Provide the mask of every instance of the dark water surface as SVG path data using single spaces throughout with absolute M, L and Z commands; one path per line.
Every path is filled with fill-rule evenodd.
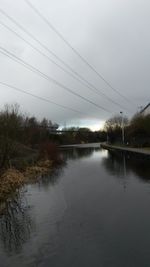
M 150 267 L 150 161 L 131 158 L 121 155 L 113 155 L 99 148 L 83 148 L 78 148 L 68 149 L 63 152 L 66 163 L 62 167 L 55 170 L 53 174 L 44 178 L 37 183 L 26 186 L 13 201 L 8 202 L 6 211 L 0 218 L 0 267 L 23 267 L 27 266 L 54 267 Z

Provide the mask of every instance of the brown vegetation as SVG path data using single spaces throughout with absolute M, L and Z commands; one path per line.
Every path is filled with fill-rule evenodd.
M 45 141 L 47 142 L 43 142 L 40 146 L 39 151 L 39 159 L 43 161 L 43 160 L 47 160 L 47 159 L 51 161 L 56 164 L 61 162 L 62 160 L 60 156 L 60 153 L 58 152 L 58 148 L 56 144 L 48 141 Z
M 53 163 L 52 161 L 48 160 L 42 160 L 38 162 L 36 162 L 38 163 L 34 166 L 27 167 L 24 173 L 25 179 L 26 181 L 30 181 L 32 179 L 36 180 L 38 176 L 40 176 L 46 174 L 51 171 Z
M 12 169 L 8 169 L 1 175 L 0 180 L 0 201 L 2 201 L 8 198 L 11 193 L 16 191 L 16 189 L 23 185 L 24 181 L 24 175 L 20 172 L 18 170 Z
M 19 107 L 16 103 L 15 105 L 5 105 L 4 109 L 0 113 L 0 169 L 5 168 L 4 169 L 12 167 L 14 158 L 19 157 L 20 159 L 22 152 L 22 147 L 25 146 L 25 150 L 34 149 L 38 151 L 40 146 L 44 142 L 48 142 L 50 138 L 50 131 L 55 132 L 58 127 L 58 125 L 54 123 L 54 124 L 49 120 L 43 119 L 42 121 L 38 121 L 35 117 L 29 117 L 23 114 L 19 111 Z
M 34 166 L 27 167 L 22 173 L 21 171 L 11 168 L 6 170 L 1 173 L 0 178 L 0 201 L 4 201 L 5 200 L 13 193 L 24 184 L 31 181 L 36 181 L 39 176 L 41 177 L 41 176 L 50 172 L 52 167 L 52 161 L 48 160 L 43 160 L 38 162 L 36 162 L 38 163 Z
M 49 172 L 53 165 L 60 162 L 60 157 L 56 145 L 50 142 L 50 133 L 51 131 L 55 132 L 58 127 L 58 125 L 54 123 L 54 124 L 49 120 L 43 119 L 39 121 L 34 117 L 30 117 L 23 114 L 19 111 L 19 107 L 16 103 L 15 105 L 5 105 L 4 109 L 0 111 L 0 201 L 8 198 L 10 194 L 26 182 L 32 179 L 36 180 L 36 178 L 40 176 Z

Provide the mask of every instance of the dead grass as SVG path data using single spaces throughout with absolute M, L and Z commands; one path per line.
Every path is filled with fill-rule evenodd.
M 53 162 L 50 160 L 41 160 L 37 162 L 37 166 L 39 167 L 48 168 L 48 169 L 52 167 Z
M 42 160 L 38 162 L 37 163 L 35 166 L 27 167 L 24 173 L 24 175 L 26 178 L 26 180 L 29 180 L 34 178 L 35 180 L 39 175 L 43 175 L 49 172 L 52 167 L 52 161 L 48 160 Z
M 22 185 L 23 185 L 24 181 L 24 175 L 20 172 L 17 170 L 13 169 L 9 169 L 3 173 L 0 178 L 0 200 L 4 200 L 5 199 L 13 192 Z
M 11 168 L 3 172 L 0 177 L 0 201 L 3 201 L 7 199 L 11 193 L 15 192 L 16 190 L 24 184 L 30 181 L 36 181 L 39 176 L 49 173 L 52 168 L 52 161 L 48 160 L 44 160 L 37 162 L 37 165 L 35 166 L 27 167 L 25 171 L 23 172 L 21 172 L 15 169 Z

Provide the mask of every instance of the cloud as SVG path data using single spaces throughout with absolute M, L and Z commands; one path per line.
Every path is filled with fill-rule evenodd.
M 92 84 L 96 88 L 112 100 L 99 95 L 67 74 L 24 42 L 0 25 L 1 37 L 1 45 L 13 53 L 34 66 L 47 75 L 55 79 L 75 92 L 85 97 L 99 105 L 111 111 L 110 114 L 101 110 L 48 81 L 6 57 L 0 54 L 1 81 L 7 82 L 42 97 L 44 97 L 63 105 L 79 110 L 82 114 L 73 113 L 25 95 L 13 91 L 12 89 L 0 85 L 0 106 L 7 102 L 18 102 L 24 110 L 41 118 L 45 116 L 52 120 L 57 122 L 62 125 L 64 123 L 86 125 L 85 120 L 90 125 L 99 124 L 112 115 L 117 113 L 125 108 L 124 113 L 130 116 L 137 111 L 138 106 L 145 105 L 149 102 L 149 90 L 150 78 L 149 74 L 150 62 L 149 57 L 150 35 L 148 27 L 150 22 L 149 11 L 150 5 L 149 1 L 135 0 L 131 1 L 109 0 L 55 0 L 31 1 L 51 22 L 65 37 L 87 60 L 100 73 L 122 94 L 129 98 L 129 102 L 122 98 L 110 88 L 78 57 L 65 44 L 29 7 L 24 0 L 14 0 L 13 2 L 9 0 L 0 0 L 1 4 L 1 8 L 5 11 L 22 25 L 54 53 Z M 67 68 L 46 50 L 5 17 L 1 15 L 1 20 L 32 44 L 66 70 Z

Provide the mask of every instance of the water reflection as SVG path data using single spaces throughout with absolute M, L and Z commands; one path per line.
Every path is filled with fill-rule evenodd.
M 74 147 L 66 149 L 64 151 L 64 156 L 65 160 L 72 159 L 79 159 L 88 157 L 92 156 L 92 155 L 94 151 L 98 151 L 101 150 L 97 147 L 93 148 L 94 147 L 90 147 L 82 148 L 84 147 L 72 148 Z
M 128 176 L 131 172 L 141 179 L 148 182 L 150 181 L 150 162 L 148 158 L 136 157 L 135 155 L 131 155 L 124 153 L 118 152 L 120 153 L 109 151 L 107 157 L 103 158 L 103 160 L 102 162 L 105 167 L 110 174 L 113 175 L 117 176 L 119 178 L 127 178 Z
M 32 233 L 36 231 L 36 223 L 32 216 L 32 207 L 27 203 L 31 200 L 28 201 L 28 193 L 23 189 L 18 192 L 14 198 L 1 205 L 3 207 L 0 212 L 0 239 L 1 243 L 8 254 L 13 253 L 18 253 L 22 251 L 23 246 L 30 238 Z M 37 180 L 35 184 L 35 181 L 33 187 L 40 187 L 48 189 L 48 186 L 57 184 L 61 174 L 63 173 L 63 169 L 66 165 L 63 163 L 53 170 L 53 172 L 48 175 L 40 176 Z
M 150 197 L 146 190 L 139 183 L 138 177 L 143 181 L 150 181 L 150 173 L 149 160 L 136 159 L 124 154 L 109 153 L 99 148 L 72 148 L 63 151 L 64 163 L 56 167 L 54 171 L 48 175 L 38 178 L 37 182 L 25 187 L 26 191 L 22 191 L 12 200 L 6 203 L 6 208 L 4 213 L 0 217 L 0 239 L 1 243 L 0 260 L 3 261 L 2 266 L 74 266 L 128 266 L 142 266 L 141 264 L 144 260 L 144 256 L 140 256 L 139 251 L 142 251 L 143 255 L 149 255 L 148 250 L 150 242 L 149 229 L 150 220 L 149 213 L 149 203 Z M 122 186 L 126 190 L 127 179 L 133 179 L 134 183 L 129 189 L 126 194 L 122 194 Z M 133 256 L 128 253 L 129 249 L 136 252 Z M 114 177 L 120 179 L 118 184 L 118 179 L 114 184 Z M 138 265 L 138 258 L 143 259 Z M 140 250 L 137 250 L 136 244 L 138 244 Z M 135 256 L 137 260 L 135 264 L 134 260 Z
M 3 214 L 1 214 L 0 221 L 0 238 L 5 250 L 10 253 L 13 252 L 20 252 L 24 243 L 30 238 L 31 231 L 35 230 L 35 224 L 32 217 L 31 219 L 30 208 L 27 203 L 26 199 L 23 195 L 23 193 L 18 193 L 18 195 L 13 199 L 12 200 L 5 203 L 5 209 Z
M 64 171 L 65 167 L 67 167 L 67 163 L 65 159 L 64 160 L 61 164 L 60 164 L 56 166 L 55 167 L 52 171 L 51 170 L 48 174 L 39 176 L 37 180 L 36 181 L 36 185 L 40 186 L 38 187 L 43 187 L 47 188 L 49 186 L 47 185 L 52 185 L 52 186 L 58 183 L 60 178 L 62 175 Z M 35 181 L 34 182 L 35 184 Z

